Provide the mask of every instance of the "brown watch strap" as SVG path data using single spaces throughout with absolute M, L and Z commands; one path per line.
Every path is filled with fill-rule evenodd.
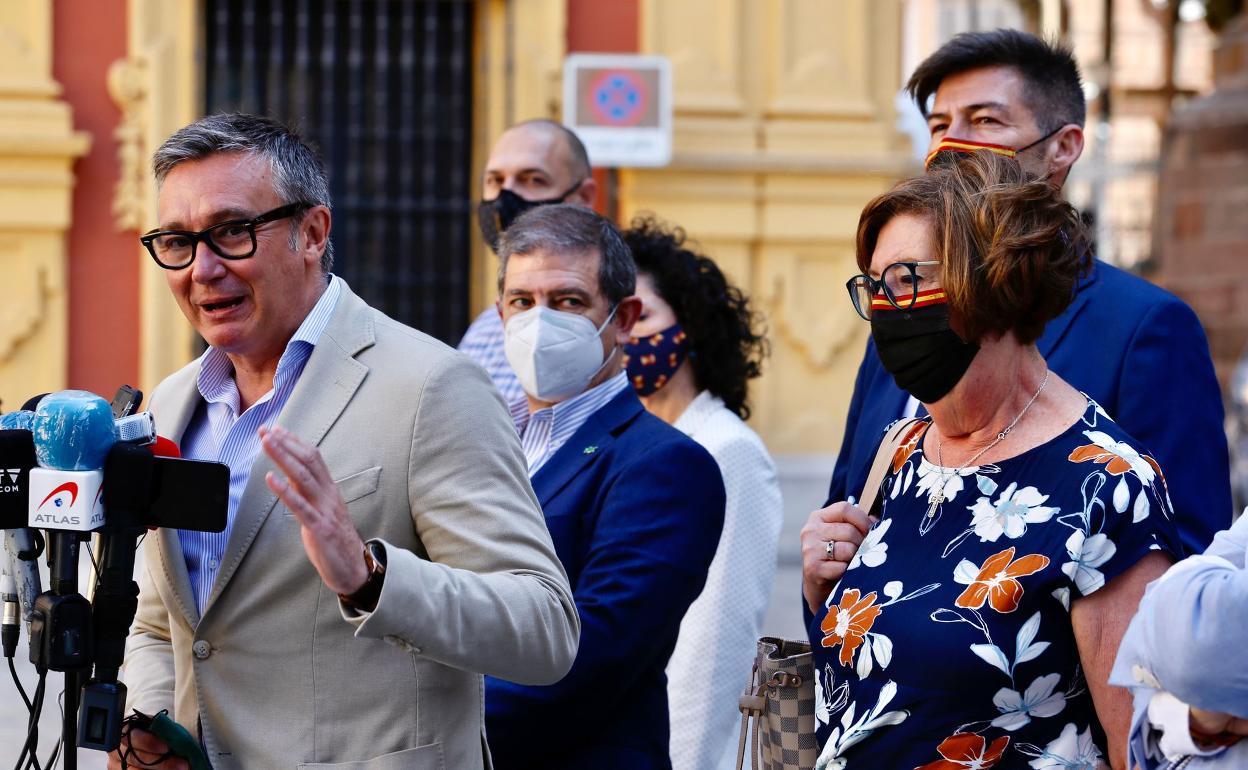
M 368 576 L 364 584 L 358 590 L 351 594 L 338 594 L 339 598 L 347 605 L 366 612 L 371 612 L 375 610 L 379 600 L 385 573 L 384 551 L 378 546 L 374 552 L 375 544 L 367 541 L 364 545 L 364 557 L 366 566 L 368 570 Z

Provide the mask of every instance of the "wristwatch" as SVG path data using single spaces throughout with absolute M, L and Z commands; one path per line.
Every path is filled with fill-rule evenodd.
M 358 590 L 351 594 L 338 594 L 339 599 L 345 604 L 355 609 L 366 612 L 373 612 L 376 608 L 381 592 L 386 570 L 386 553 L 383 545 L 377 541 L 371 540 L 364 543 L 364 558 L 368 573 L 366 581 Z

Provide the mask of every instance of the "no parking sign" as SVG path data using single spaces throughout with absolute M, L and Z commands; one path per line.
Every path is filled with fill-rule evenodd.
M 671 157 L 671 76 L 669 61 L 663 56 L 600 54 L 572 54 L 565 60 L 563 86 L 563 122 L 577 134 L 586 146 L 592 165 L 600 167 L 651 167 L 668 165 Z

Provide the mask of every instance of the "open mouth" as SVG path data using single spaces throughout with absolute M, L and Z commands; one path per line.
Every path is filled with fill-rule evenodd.
M 215 312 L 228 309 L 237 306 L 243 302 L 243 297 L 238 297 L 216 302 L 204 303 L 200 306 L 205 310 L 209 312 Z

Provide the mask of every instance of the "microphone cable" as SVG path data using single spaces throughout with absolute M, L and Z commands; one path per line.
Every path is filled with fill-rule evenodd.
M 27 738 L 17 762 L 13 770 L 22 770 L 30 767 L 32 763 L 37 770 L 42 770 L 42 766 L 38 762 L 36 755 L 38 744 L 38 721 L 41 714 L 45 691 L 47 670 L 43 669 L 39 673 L 39 680 L 36 686 L 29 719 Z M 28 753 L 30 757 L 30 762 L 27 762 Z

